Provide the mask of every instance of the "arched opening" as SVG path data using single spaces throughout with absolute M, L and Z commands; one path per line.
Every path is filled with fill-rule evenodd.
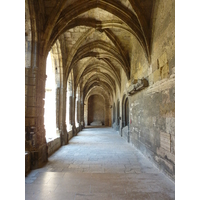
M 115 122 L 115 102 L 113 105 L 113 125 Z
M 87 127 L 88 123 L 88 102 L 84 102 L 84 125 L 86 125 Z
M 80 86 L 78 86 L 76 92 L 75 108 L 75 125 L 77 129 L 79 126 L 80 118 L 79 114 L 80 116 L 80 102 L 79 104 L 80 100 Z
M 68 132 L 72 130 L 72 91 L 73 93 L 72 88 L 73 90 L 72 83 L 72 71 L 69 75 L 67 83 L 66 99 L 66 122 L 67 130 Z
M 120 101 L 118 99 L 117 104 L 117 124 L 119 127 L 120 123 Z
M 46 139 L 47 141 L 54 138 L 58 136 L 56 133 L 56 87 L 57 89 L 55 78 L 55 72 L 52 63 L 51 54 L 49 53 L 47 57 L 46 68 L 46 75 L 47 75 L 45 87 L 45 96 L 44 115 L 44 121 L 46 132 Z
M 105 106 L 105 102 L 104 98 L 100 95 L 98 95 L 94 94 L 96 95 L 91 95 L 88 100 L 88 123 L 91 125 L 104 125 L 105 123 L 105 112 L 104 114 Z
M 125 95 L 123 96 L 122 105 L 122 121 L 121 136 L 122 136 L 126 138 L 129 143 L 129 100 L 127 96 Z
M 126 98 L 125 103 L 125 126 L 129 126 L 129 102 L 128 98 Z

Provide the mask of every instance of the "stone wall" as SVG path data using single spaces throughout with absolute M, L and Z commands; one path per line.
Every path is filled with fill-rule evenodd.
M 30 152 L 25 152 L 25 176 L 30 172 L 31 168 L 31 157 Z
M 158 83 L 139 93 L 130 97 L 131 102 L 130 105 L 130 117 L 131 121 L 129 129 L 130 131 L 130 142 L 136 146 L 139 150 L 155 163 L 165 173 L 174 179 L 175 173 L 175 102 L 174 91 L 175 93 L 174 84 L 174 76 L 172 75 L 170 79 L 161 81 Z
M 56 138 L 52 140 L 47 143 L 48 149 L 48 156 L 52 155 L 53 153 L 61 147 L 61 141 L 60 137 L 58 138 Z
M 79 126 L 80 127 L 76 127 L 76 134 L 77 134 L 81 131 L 81 127 Z
M 166 1 L 163 0 L 155 2 L 154 10 L 152 18 L 152 46 L 151 63 L 147 69 L 145 59 L 140 56 L 140 60 L 133 60 L 131 65 L 133 74 L 132 79 L 136 79 L 146 77 L 149 83 L 149 87 L 129 97 L 130 121 L 129 127 L 130 137 L 130 142 L 139 149 L 142 153 L 156 164 L 159 169 L 160 169 L 172 179 L 175 180 L 175 48 L 174 43 L 175 45 L 174 25 L 175 27 L 174 1 Z M 122 133 L 124 137 L 128 137 L 125 130 L 122 129 Z M 122 86 L 122 91 L 125 91 L 125 86 Z M 133 55 L 137 54 L 133 51 Z M 142 49 L 140 53 L 142 54 Z M 127 142 L 128 138 L 126 138 Z
M 105 123 L 104 111 L 105 109 L 105 102 L 102 96 L 98 95 L 92 95 L 88 100 L 88 123 L 90 124 L 95 121 L 101 121 L 104 125 Z
M 69 131 L 68 134 L 68 142 L 73 136 L 73 135 L 72 131 Z
M 122 128 L 122 131 L 121 136 L 128 142 L 129 142 L 129 138 L 130 138 L 128 134 L 129 128 L 128 130 L 128 126 L 126 126 Z

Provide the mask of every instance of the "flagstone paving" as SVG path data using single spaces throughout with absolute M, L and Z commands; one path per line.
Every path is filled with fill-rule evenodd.
M 51 156 L 49 157 L 48 162 L 44 167 L 36 170 L 32 170 L 25 179 L 25 196 L 26 200 L 135 200 L 142 200 L 146 199 L 151 200 L 168 200 L 175 199 L 175 184 L 163 174 L 147 159 L 135 148 L 124 140 L 116 131 L 111 128 L 87 128 L 71 139 L 68 145 L 62 147 Z

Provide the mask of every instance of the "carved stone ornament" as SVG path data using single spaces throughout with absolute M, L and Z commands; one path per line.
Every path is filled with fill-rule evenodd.
M 142 79 L 138 79 L 136 83 L 136 81 L 133 82 L 135 83 L 133 83 L 127 88 L 127 92 L 129 96 L 134 94 L 143 89 L 144 89 L 144 88 L 149 86 L 148 81 L 148 80 L 144 78 Z

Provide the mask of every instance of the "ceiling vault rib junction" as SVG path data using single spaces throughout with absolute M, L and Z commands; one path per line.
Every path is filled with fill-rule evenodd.
M 147 45 L 148 43 L 144 34 L 144 32 L 141 27 L 138 18 L 129 10 L 125 8 L 121 4 L 120 6 L 112 1 L 107 2 L 103 1 L 98 1 L 98 4 L 95 0 L 91 0 L 86 2 L 83 2 L 77 3 L 69 8 L 64 9 L 61 14 L 60 17 L 56 23 L 53 31 L 52 32 L 51 41 L 58 37 L 58 36 L 62 31 L 71 21 L 75 19 L 81 14 L 90 10 L 91 9 L 100 8 L 105 10 L 117 16 L 121 20 L 134 32 L 135 32 L 136 37 L 140 40 L 140 42 L 145 49 L 146 51 L 147 56 L 149 56 L 148 47 Z
M 115 96 L 117 91 L 121 92 L 121 75 L 123 70 L 128 81 L 133 78 L 132 71 L 135 66 L 131 66 L 134 58 L 133 52 L 133 48 L 138 48 L 139 44 L 148 63 L 150 63 L 150 56 L 149 51 L 150 47 L 150 19 L 153 3 L 147 2 L 141 2 L 138 0 L 117 1 L 109 0 L 81 0 L 83 1 L 73 0 L 69 1 L 65 0 L 53 1 L 55 0 L 43 0 L 35 4 L 35 8 L 40 7 L 40 13 L 44 13 L 41 17 L 41 22 L 37 25 L 39 29 L 43 30 L 40 36 L 41 54 L 45 56 L 51 51 L 55 44 L 59 44 L 57 52 L 59 52 L 59 59 L 58 63 L 62 63 L 62 67 L 57 69 L 62 71 L 64 88 L 70 73 L 73 71 L 74 81 L 74 88 L 80 86 L 80 90 L 84 92 L 84 96 L 95 87 L 101 87 L 107 92 L 109 97 L 112 98 Z M 36 18 L 40 18 L 40 14 Z M 53 3 L 54 6 L 49 5 Z M 138 44 L 133 43 L 136 41 Z

